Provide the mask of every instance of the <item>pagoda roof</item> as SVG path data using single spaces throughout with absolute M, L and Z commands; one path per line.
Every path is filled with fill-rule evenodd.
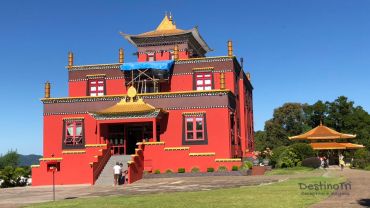
M 96 112 L 90 112 L 96 117 L 107 117 L 105 116 L 112 117 L 116 117 L 118 116 L 123 118 L 124 117 L 156 117 L 159 113 L 163 111 L 162 109 L 158 109 L 153 106 L 149 104 L 144 102 L 142 98 L 137 98 L 137 100 L 133 100 L 137 96 L 137 92 L 135 88 L 131 86 L 128 90 L 128 94 L 129 100 L 128 102 L 126 97 L 122 99 L 121 100 L 121 101 L 110 107 L 101 110 Z
M 320 125 L 309 131 L 303 134 L 295 136 L 289 137 L 290 140 L 304 140 L 331 139 L 329 140 L 336 139 L 346 139 L 355 138 L 356 136 L 357 135 L 347 134 L 341 133 L 336 131 L 321 124 Z
M 134 39 L 153 38 L 158 37 L 175 36 L 188 34 L 192 35 L 195 39 L 206 52 L 212 51 L 204 40 L 200 35 L 198 30 L 197 27 L 195 27 L 189 30 L 178 29 L 171 16 L 169 17 L 168 17 L 167 13 L 161 22 L 157 27 L 155 30 L 150 31 L 135 35 L 126 34 L 121 32 L 121 35 L 131 43 L 137 47 L 137 43 Z
M 126 101 L 126 98 L 123 98 L 121 101 L 116 104 L 112 106 L 94 113 L 97 114 L 103 115 L 112 114 L 116 114 L 135 113 L 147 113 L 152 112 L 156 110 L 156 108 L 149 104 L 144 102 L 140 97 L 137 101 Z
M 316 150 L 321 150 L 338 149 L 357 149 L 364 148 L 364 146 L 362 145 L 350 143 L 346 143 L 328 142 L 322 142 L 318 143 L 312 143 L 310 144 L 313 149 Z

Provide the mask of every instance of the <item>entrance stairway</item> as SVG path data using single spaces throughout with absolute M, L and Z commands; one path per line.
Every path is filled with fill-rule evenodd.
M 96 180 L 95 185 L 113 185 L 114 180 L 113 179 L 113 166 L 118 162 L 123 164 L 122 172 L 123 171 L 127 170 L 127 163 L 131 158 L 131 156 L 129 155 L 112 155 L 106 164 L 100 175 L 98 179 Z

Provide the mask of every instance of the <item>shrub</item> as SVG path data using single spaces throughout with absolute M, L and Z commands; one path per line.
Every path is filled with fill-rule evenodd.
M 178 168 L 178 173 L 185 173 L 185 168 Z
M 366 170 L 370 171 L 370 165 L 368 165 L 365 167 L 365 171 Z
M 172 173 L 174 172 L 170 169 L 168 169 L 164 172 L 167 173 Z
M 238 166 L 232 166 L 232 171 L 238 171 L 239 170 Z
M 315 155 L 315 153 L 313 149 L 310 144 L 304 143 L 296 143 L 289 146 L 289 147 L 298 157 L 301 161 L 302 161 L 307 158 L 316 156 Z
M 292 167 L 297 166 L 298 162 L 300 162 L 300 160 L 299 156 L 295 154 L 291 148 L 287 148 L 287 149 L 283 151 L 280 155 L 277 163 L 277 167 L 282 168 Z
M 154 174 L 160 174 L 160 170 L 158 169 L 154 171 Z
M 286 150 L 289 147 L 284 146 L 280 146 L 280 147 L 275 148 L 272 150 L 272 154 L 270 160 L 271 165 L 274 167 L 275 167 L 282 152 Z
M 302 166 L 307 167 L 315 168 L 315 169 L 320 167 L 321 165 L 321 160 L 319 158 L 315 157 L 309 157 L 311 158 L 307 158 L 302 161 Z
M 352 163 L 352 166 L 356 168 L 365 169 L 366 166 L 367 168 L 368 162 L 364 159 L 354 159 Z
M 240 167 L 241 170 L 247 170 L 252 168 L 253 167 L 253 163 L 250 161 L 245 161 Z
M 207 167 L 207 172 L 214 172 L 214 168 L 213 167 L 209 167 L 208 169 Z
M 223 166 L 219 166 L 218 168 L 218 172 L 227 172 L 227 167 Z
M 354 155 L 354 159 L 370 159 L 370 153 L 367 149 L 363 148 L 361 149 L 359 149 L 355 151 Z
M 194 167 L 191 169 L 191 173 L 199 173 L 200 171 L 201 170 L 197 167 Z

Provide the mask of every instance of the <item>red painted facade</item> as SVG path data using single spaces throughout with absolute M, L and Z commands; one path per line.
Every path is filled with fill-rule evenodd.
M 51 185 L 51 177 L 48 168 L 56 165 L 59 170 L 56 174 L 56 184 L 94 184 L 112 154 L 131 154 L 132 160 L 128 163 L 130 183 L 141 179 L 144 170 L 151 172 L 157 170 L 164 172 L 169 169 L 176 172 L 178 168 L 184 168 L 188 172 L 195 167 L 203 171 L 210 167 L 217 169 L 221 165 L 231 170 L 232 166 L 241 164 L 241 158 L 254 151 L 252 90 L 249 75 L 245 73 L 236 58 L 229 51 L 228 56 L 206 57 L 205 53 L 210 50 L 195 28 L 191 30 L 179 30 L 173 24 L 171 19 L 166 16 L 157 30 L 133 36 L 123 35 L 138 48 L 138 62 L 175 60 L 164 79 L 160 73 L 155 74 L 153 69 L 133 69 L 127 72 L 121 68 L 126 64 L 121 60 L 116 64 L 107 64 L 74 66 L 73 59 L 68 64 L 69 84 L 69 96 L 64 98 L 42 98 L 44 109 L 43 157 L 40 161 L 40 165 L 32 167 L 33 185 Z M 131 85 L 139 92 L 132 98 L 134 102 L 128 101 L 127 95 Z M 107 114 L 102 114 L 113 106 L 123 110 Z M 140 111 L 140 105 L 153 107 L 152 111 Z M 145 104 L 138 104 L 140 97 Z M 126 107 L 119 106 L 122 101 Z

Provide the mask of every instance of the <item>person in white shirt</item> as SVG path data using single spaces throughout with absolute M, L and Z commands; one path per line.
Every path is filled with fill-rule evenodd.
M 122 169 L 118 162 L 115 163 L 117 164 L 113 167 L 114 179 L 114 185 L 115 187 L 118 183 L 118 181 L 122 173 Z

